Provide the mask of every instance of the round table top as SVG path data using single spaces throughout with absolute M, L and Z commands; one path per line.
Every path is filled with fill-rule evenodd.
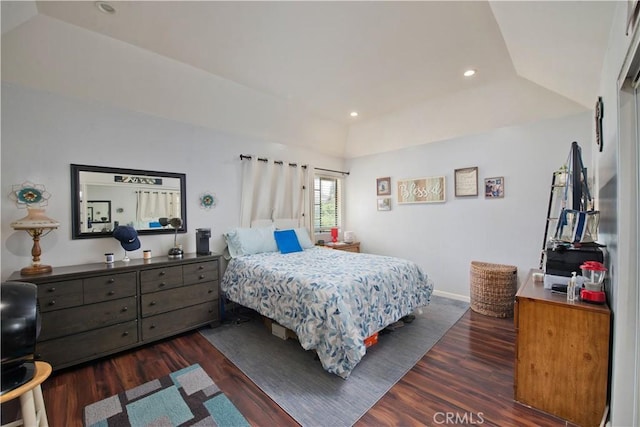
M 33 378 L 28 382 L 0 396 L 0 403 L 4 403 L 22 395 L 26 392 L 29 391 L 43 383 L 50 375 L 52 371 L 51 365 L 45 362 L 39 361 L 35 361 L 35 369 Z

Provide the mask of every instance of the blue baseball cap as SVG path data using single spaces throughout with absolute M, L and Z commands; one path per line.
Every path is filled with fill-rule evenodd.
M 129 226 L 119 226 L 115 228 L 113 233 L 113 237 L 118 240 L 126 251 L 133 251 L 139 249 L 141 246 L 141 244 L 136 231 L 133 227 Z

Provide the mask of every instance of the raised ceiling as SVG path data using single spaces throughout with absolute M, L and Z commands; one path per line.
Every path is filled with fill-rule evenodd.
M 448 99 L 460 99 L 510 81 L 519 81 L 518 86 L 539 87 L 547 104 L 550 91 L 557 97 L 559 107 L 548 110 L 569 114 L 592 107 L 596 99 L 606 44 L 615 2 L 501 2 L 472 1 L 378 2 L 271 2 L 165 1 L 113 2 L 114 14 L 101 13 L 92 1 L 38 1 L 33 12 L 125 43 L 179 62 L 280 102 L 284 105 L 345 127 L 347 131 L 330 133 L 340 141 L 327 142 L 328 154 L 352 156 L 368 154 L 366 147 L 347 150 L 349 133 L 358 136 L 357 128 L 438 100 L 444 105 Z M 3 52 L 6 31 L 31 18 L 24 8 L 8 8 L 3 0 Z M 413 144 L 417 141 L 394 141 L 374 151 L 383 151 Z M 457 129 L 462 134 L 479 130 L 466 128 L 463 116 Z M 478 71 L 473 78 L 464 78 L 461 74 L 470 67 Z M 21 10 L 12 21 L 5 19 L 5 11 Z M 532 120 L 545 115 L 531 110 Z M 360 114 L 356 119 L 348 114 L 355 110 Z M 122 63 L 121 70 L 125 74 L 128 64 Z M 443 131 L 442 137 L 456 136 Z

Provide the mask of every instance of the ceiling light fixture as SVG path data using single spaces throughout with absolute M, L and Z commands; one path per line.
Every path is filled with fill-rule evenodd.
M 96 6 L 101 12 L 109 14 L 115 14 L 116 11 L 114 7 L 110 4 L 104 1 L 96 1 L 95 4 Z
M 350 114 L 351 117 L 356 117 L 358 116 L 358 112 L 354 111 L 353 110 Z
M 466 70 L 463 75 L 466 77 L 470 77 L 474 75 L 475 75 L 476 71 L 477 70 L 471 69 L 467 70 Z

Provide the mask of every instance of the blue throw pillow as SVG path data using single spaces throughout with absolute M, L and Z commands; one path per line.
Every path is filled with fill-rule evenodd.
M 294 230 L 284 230 L 280 231 L 275 231 L 274 235 L 278 248 L 282 254 L 290 253 L 295 252 L 299 252 L 303 250 L 299 242 L 296 234 Z

